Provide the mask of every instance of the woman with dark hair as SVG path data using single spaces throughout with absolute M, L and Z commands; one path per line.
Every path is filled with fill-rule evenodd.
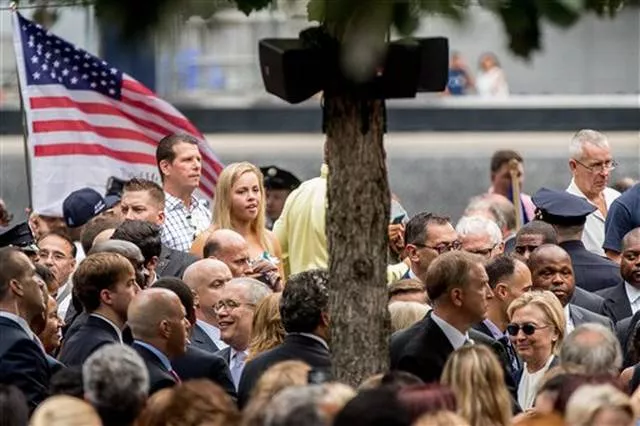
M 451 388 L 445 385 L 434 383 L 402 388 L 397 393 L 397 398 L 400 404 L 409 415 L 412 421 L 414 421 L 424 414 L 440 411 L 451 411 L 455 412 L 457 408 L 456 396 Z

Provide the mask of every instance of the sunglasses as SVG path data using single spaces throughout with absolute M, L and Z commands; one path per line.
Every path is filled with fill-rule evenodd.
M 516 336 L 521 329 L 525 335 L 530 336 L 534 334 L 536 330 L 541 329 L 548 328 L 548 325 L 544 326 L 537 326 L 532 323 L 525 323 L 521 325 L 519 324 L 509 323 L 506 328 L 508 334 L 512 336 Z

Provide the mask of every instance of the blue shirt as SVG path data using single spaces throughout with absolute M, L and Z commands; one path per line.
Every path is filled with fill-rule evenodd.
M 625 234 L 635 228 L 640 226 L 640 184 L 636 184 L 621 195 L 612 203 L 607 214 L 605 225 L 605 238 L 603 246 L 604 250 L 610 250 L 618 253 L 622 253 L 622 240 Z
M 153 353 L 161 362 L 168 372 L 173 370 L 170 362 L 166 355 L 153 346 L 147 343 L 143 342 L 139 340 L 134 340 L 134 344 L 135 343 L 147 349 Z
M 448 84 L 447 86 L 448 90 L 451 95 L 465 95 L 468 83 L 467 73 L 461 69 L 450 69 L 449 74 Z

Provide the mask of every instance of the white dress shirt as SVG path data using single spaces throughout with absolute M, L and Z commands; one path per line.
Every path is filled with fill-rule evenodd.
M 582 238 L 582 241 L 586 249 L 601 256 L 606 256 L 602 247 L 604 242 L 605 234 L 605 223 L 606 217 L 597 209 L 591 214 L 587 216 Z M 609 187 L 605 187 L 603 193 L 607 210 L 608 211 L 614 200 L 620 196 L 619 192 Z M 573 179 L 565 191 L 571 194 L 587 200 L 591 202 L 578 187 Z
M 58 304 L 57 312 L 60 318 L 64 319 L 65 317 L 72 299 L 72 278 L 70 277 L 64 285 L 58 289 L 58 295 L 56 300 Z
M 575 326 L 570 313 L 569 304 L 568 304 L 564 307 L 565 323 L 565 337 L 569 334 L 574 330 Z
M 204 321 L 198 319 L 195 325 L 199 326 L 218 348 L 220 350 L 227 348 L 229 346 L 221 340 L 220 335 L 220 330 L 216 327 Z
M 471 339 L 469 338 L 468 333 L 463 334 L 457 329 L 438 316 L 434 313 L 431 313 L 432 318 L 441 329 L 455 350 L 465 345 L 465 343 L 473 343 Z
M 555 356 L 551 355 L 543 368 L 533 373 L 529 373 L 527 369 L 527 364 L 525 363 L 520 381 L 518 385 L 517 396 L 518 403 L 523 410 L 526 410 L 533 407 L 540 383 L 543 377 L 548 370 Z
M 626 292 L 631 308 L 633 315 L 640 309 L 640 290 L 626 282 L 624 283 Z

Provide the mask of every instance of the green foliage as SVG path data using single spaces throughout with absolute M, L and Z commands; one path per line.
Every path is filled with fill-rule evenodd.
M 274 3 L 275 0 L 233 0 L 236 4 L 238 9 L 247 15 L 254 11 L 258 11 L 263 9 Z

